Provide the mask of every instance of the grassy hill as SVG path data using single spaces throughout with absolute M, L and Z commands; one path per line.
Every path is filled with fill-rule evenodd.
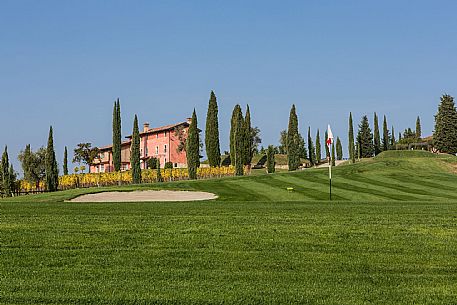
M 213 191 L 221 196 L 219 200 L 205 202 L 169 203 L 65 203 L 60 201 L 90 190 L 77 190 L 0 201 L 0 304 L 361 304 L 454 304 L 457 297 L 457 197 L 454 193 L 457 178 L 454 172 L 456 157 L 437 156 L 419 152 L 389 152 L 370 160 L 335 168 L 335 194 L 339 201 L 327 202 L 327 171 L 323 169 L 309 169 L 300 172 L 215 180 L 166 183 L 160 187 L 175 189 L 195 189 Z M 284 189 L 291 185 L 297 190 L 290 194 Z
M 457 157 L 442 155 L 437 155 L 421 151 L 392 151 L 383 153 L 373 159 L 365 160 L 354 165 L 350 164 L 342 165 L 333 169 L 333 198 L 338 201 L 428 201 L 457 200 L 457 193 L 454 188 L 457 183 L 457 177 L 454 173 L 457 169 Z M 295 172 L 285 172 L 268 175 L 257 175 L 241 177 L 233 177 L 210 180 L 186 181 L 136 186 L 128 186 L 109 188 L 98 188 L 75 190 L 34 196 L 32 201 L 60 201 L 73 198 L 79 194 L 109 190 L 156 189 L 173 189 L 198 190 L 212 192 L 220 196 L 219 201 L 313 201 L 328 200 L 328 168 L 320 169 L 307 169 Z M 20 197 L 9 201 L 30 201 L 31 197 Z M 287 191 L 287 187 L 294 187 L 294 192 Z

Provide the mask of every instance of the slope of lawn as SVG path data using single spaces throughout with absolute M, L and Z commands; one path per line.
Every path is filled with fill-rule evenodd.
M 436 201 L 457 200 L 456 186 L 457 182 L 457 157 L 438 155 L 420 151 L 390 151 L 382 154 L 373 159 L 362 161 L 354 165 L 350 164 L 342 165 L 333 169 L 333 199 L 339 201 Z M 217 194 L 220 201 L 286 201 L 329 200 L 328 169 L 320 169 L 307 169 L 295 172 L 284 172 L 268 175 L 257 175 L 207 180 L 175 182 L 134 186 L 126 186 L 106 188 L 97 188 L 73 190 L 51 194 L 36 195 L 32 197 L 26 196 L 5 200 L 9 201 L 61 201 L 70 199 L 80 194 L 112 190 L 126 191 L 140 189 L 175 189 L 207 191 Z M 288 187 L 294 188 L 293 192 L 286 191 Z
M 326 170 L 306 170 L 301 172 L 250 177 L 162 184 L 166 188 L 211 190 L 221 196 L 220 200 L 203 202 L 167 203 L 70 203 L 60 201 L 91 190 L 79 190 L 18 198 L 22 201 L 0 200 L 0 304 L 456 304 L 457 296 L 457 204 L 453 190 L 457 181 L 453 173 L 455 158 L 418 154 L 388 154 L 356 164 L 335 168 L 335 193 L 341 201 L 326 202 Z M 297 189 L 292 194 L 283 190 L 290 184 Z

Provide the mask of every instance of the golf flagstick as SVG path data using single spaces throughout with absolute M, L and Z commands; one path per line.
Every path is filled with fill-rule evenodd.
M 326 143 L 328 147 L 329 155 L 329 192 L 330 202 L 332 199 L 332 156 L 331 151 L 334 137 L 330 127 L 330 125 L 328 125 L 328 138 L 326 139 Z

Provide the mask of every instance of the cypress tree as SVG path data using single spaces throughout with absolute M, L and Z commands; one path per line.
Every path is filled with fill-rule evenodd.
M 131 166 L 132 178 L 132 182 L 133 184 L 137 184 L 141 183 L 141 178 L 140 155 L 140 142 L 138 122 L 137 115 L 135 115 L 134 119 L 132 136 L 131 145 L 131 154 L 130 158 Z
M 195 108 L 192 115 L 192 120 L 188 131 L 188 135 L 186 143 L 187 149 L 186 148 L 188 172 L 189 179 L 197 179 L 197 170 L 199 162 L 199 141 L 198 126 L 197 117 Z
M 352 112 L 350 112 L 349 121 L 349 128 L 348 141 L 349 141 L 348 145 L 349 157 L 352 163 L 355 163 L 356 155 L 354 144 L 354 134 L 353 123 Z
M 332 152 L 331 150 L 332 158 L 332 166 L 335 166 L 336 165 L 335 158 L 335 144 L 336 143 L 332 142 Z
M 385 151 L 389 150 L 389 145 L 390 147 L 389 141 L 390 143 L 390 138 L 389 131 L 387 125 L 387 120 L 385 115 L 384 114 L 383 123 L 383 131 L 382 146 L 382 150 Z
M 330 149 L 328 145 L 326 144 L 325 146 L 326 156 L 326 160 L 329 160 L 330 156 Z M 326 129 L 325 134 L 325 140 L 324 138 L 325 143 L 327 143 L 328 136 L 328 132 Z
M 218 114 L 218 109 L 217 100 L 215 95 L 213 91 L 211 91 L 210 96 L 208 107 L 206 120 L 205 141 L 206 151 L 210 167 L 216 167 L 220 166 L 221 162 L 220 142 L 219 137 Z
M 336 146 L 336 150 L 337 160 L 342 160 L 343 158 L 343 152 L 342 145 L 341 141 L 339 137 L 337 137 Z
M 231 165 L 233 166 L 237 165 L 235 163 L 235 146 L 236 142 L 235 135 L 235 131 L 237 122 L 237 116 L 241 113 L 241 108 L 239 104 L 236 104 L 232 112 L 231 122 L 230 137 L 230 157 Z
M 456 154 L 457 152 L 457 113 L 453 97 L 446 94 L 441 97 L 441 101 L 438 110 L 437 114 L 435 116 L 435 128 L 433 136 L 434 141 L 434 145 L 436 149 L 443 153 Z
M 320 133 L 318 128 L 317 131 L 315 144 L 316 158 L 315 163 L 318 164 L 321 160 L 322 159 L 321 152 Z
M 311 135 L 311 130 L 309 126 L 308 129 L 308 159 L 310 163 L 311 166 L 313 166 L 317 164 L 315 147 L 314 146 Z
M 163 180 L 161 173 L 160 159 L 158 157 L 156 160 L 156 172 L 157 182 L 162 182 Z
M 390 142 L 390 149 L 395 149 L 396 142 L 395 135 L 394 127 L 392 125 L 391 131 L 392 129 L 391 133 Z
M 381 146 L 380 135 L 378 117 L 375 111 L 374 116 L 374 154 L 377 155 L 381 152 Z
M 244 165 L 250 167 L 252 161 L 253 153 L 253 142 L 252 133 L 251 118 L 249 105 L 247 105 L 247 107 L 243 123 L 244 123 Z
M 46 153 L 46 185 L 47 191 L 52 192 L 57 191 L 58 187 L 58 167 L 55 153 L 54 149 L 53 136 L 53 129 L 51 125 L 49 133 L 48 142 Z
M 67 147 L 66 145 L 64 150 L 63 167 L 63 173 L 64 175 L 68 175 L 68 158 Z
M 267 155 L 267 172 L 270 173 L 274 173 L 275 171 L 275 156 L 273 144 L 268 146 Z
M 287 135 L 287 140 L 288 162 L 288 167 L 289 171 L 293 171 L 299 168 L 300 162 L 299 151 L 298 147 L 299 143 L 298 121 L 298 117 L 297 117 L 295 105 L 292 105 L 290 112 L 288 128 Z
M 16 172 L 15 174 L 13 166 L 14 165 L 10 164 L 9 173 L 10 185 L 10 189 L 13 194 L 16 190 Z
M 7 150 L 7 146 L 5 146 L 4 152 L 3 152 L 1 165 L 2 175 L 2 182 L 4 195 L 7 197 L 11 197 L 12 194 L 10 177 L 9 170 L 9 159 Z
M 374 150 L 373 141 L 373 135 L 369 126 L 369 123 L 368 118 L 365 114 L 362 119 L 360 124 L 359 125 L 359 129 L 357 137 L 358 149 L 358 151 L 359 157 L 364 158 L 368 158 L 373 157 Z
M 241 176 L 245 173 L 243 167 L 245 159 L 245 132 L 243 115 L 240 107 L 238 107 L 235 115 L 234 126 L 234 155 L 235 173 L 237 176 Z
M 121 167 L 121 136 L 122 138 L 121 131 L 121 127 L 120 106 L 120 102 L 118 98 L 114 103 L 113 114 L 113 144 L 112 148 L 113 160 L 114 171 L 120 171 Z
M 421 125 L 420 117 L 418 116 L 416 120 L 416 137 L 417 139 L 421 139 L 422 136 Z

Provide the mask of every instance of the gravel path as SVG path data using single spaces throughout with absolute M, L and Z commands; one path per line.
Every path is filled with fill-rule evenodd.
M 216 199 L 218 197 L 212 193 L 191 191 L 171 191 L 165 190 L 155 191 L 151 190 L 149 191 L 116 192 L 105 192 L 93 194 L 86 194 L 70 200 L 72 202 L 140 202 L 153 201 L 157 202 L 170 201 L 195 201 Z

